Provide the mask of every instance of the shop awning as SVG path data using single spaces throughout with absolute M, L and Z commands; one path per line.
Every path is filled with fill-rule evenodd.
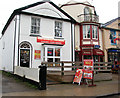
M 104 52 L 100 49 L 93 49 L 93 55 L 104 55 Z
M 120 48 L 110 48 L 109 47 L 108 52 L 120 52 Z
M 82 55 L 104 55 L 104 52 L 100 49 L 83 49 L 82 51 Z
M 82 51 L 82 55 L 93 55 L 93 50 L 91 49 L 83 49 Z

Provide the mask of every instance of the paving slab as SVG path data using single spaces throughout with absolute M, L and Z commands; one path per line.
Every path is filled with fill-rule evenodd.
M 118 76 L 116 73 L 114 76 L 113 74 L 113 79 L 110 81 L 106 81 L 96 82 L 94 83 L 98 86 L 92 87 L 88 87 L 88 85 L 84 85 L 72 84 L 59 84 L 51 85 L 47 85 L 47 89 L 45 90 L 35 90 L 25 86 L 21 83 L 18 83 L 13 80 L 14 79 L 10 79 L 7 77 L 3 77 L 3 96 L 101 96 L 113 94 L 120 93 L 118 89 L 118 84 L 119 86 L 118 80 Z M 6 83 L 6 82 L 10 82 L 11 83 Z M 12 86 L 8 86 L 10 85 L 12 84 Z M 6 90 L 7 89 L 9 90 Z

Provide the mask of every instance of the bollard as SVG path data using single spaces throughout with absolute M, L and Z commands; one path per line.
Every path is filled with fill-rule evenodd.
M 46 74 L 47 70 L 46 72 L 47 68 L 48 67 L 41 65 L 43 66 L 39 66 L 40 70 L 39 71 L 39 89 L 42 90 L 46 90 Z

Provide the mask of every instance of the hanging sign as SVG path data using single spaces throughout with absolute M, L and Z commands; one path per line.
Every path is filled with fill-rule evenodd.
M 61 45 L 65 45 L 65 40 L 61 40 L 53 39 L 41 38 L 37 37 L 37 42 L 42 43 L 55 44 Z
M 41 59 L 41 51 L 39 50 L 35 50 L 34 57 L 34 59 Z
M 85 59 L 84 62 L 83 66 L 84 74 L 84 78 L 89 79 L 93 79 L 93 60 L 89 59 Z
M 82 78 L 83 73 L 83 69 L 77 69 L 73 82 L 74 83 L 79 83 L 79 86 Z

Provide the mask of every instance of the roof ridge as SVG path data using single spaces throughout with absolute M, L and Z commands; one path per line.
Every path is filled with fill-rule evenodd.
M 109 25 L 118 19 L 120 19 L 120 17 L 118 17 L 116 18 L 111 20 L 103 24 L 104 26 L 108 26 Z

